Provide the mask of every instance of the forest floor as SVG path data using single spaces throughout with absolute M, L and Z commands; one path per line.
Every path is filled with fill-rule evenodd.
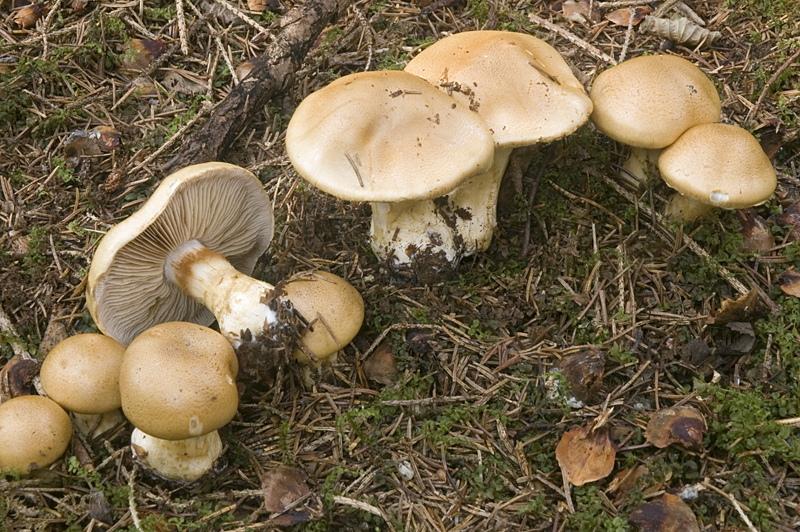
M 276 234 L 254 275 L 273 284 L 296 273 L 321 268 L 348 279 L 364 297 L 367 318 L 355 340 L 305 386 L 300 367 L 288 361 L 266 382 L 249 384 L 234 421 L 222 430 L 226 459 L 216 473 L 188 486 L 158 480 L 136 466 L 129 451 L 130 425 L 94 440 L 74 439 L 64 458 L 31 476 L 0 478 L 0 530 L 227 530 L 314 530 L 473 531 L 479 530 L 618 531 L 634 530 L 793 531 L 800 529 L 800 314 L 800 225 L 796 225 L 800 191 L 800 5 L 792 0 L 688 0 L 665 9 L 662 16 L 693 16 L 720 35 L 711 43 L 679 43 L 607 17 L 628 5 L 657 11 L 661 2 L 577 2 L 489 0 L 386 1 L 357 1 L 321 34 L 299 70 L 220 157 L 255 172 L 275 202 Z M 576 133 L 541 149 L 507 176 L 498 210 L 499 226 L 489 251 L 463 260 L 453 279 L 423 285 L 396 282 L 369 248 L 370 205 L 338 200 L 308 185 L 292 170 L 283 143 L 287 122 L 302 98 L 343 75 L 369 69 L 401 69 L 417 52 L 448 34 L 479 29 L 518 31 L 538 36 L 560 51 L 586 86 L 616 60 L 663 52 L 689 59 L 711 77 L 721 97 L 723 121 L 745 127 L 758 136 L 778 175 L 777 193 L 766 203 L 748 211 L 721 211 L 682 227 L 658 217 L 671 191 L 661 182 L 633 191 L 615 178 L 628 151 L 587 124 Z M 167 173 L 162 168 L 237 84 L 231 70 L 264 52 L 291 0 L 263 2 L 274 11 L 251 12 L 243 0 L 182 1 L 188 37 L 182 41 L 175 1 L 52 2 L 35 24 L 23 29 L 16 2 L 0 2 L 0 315 L 3 363 L 24 350 L 38 360 L 62 337 L 97 330 L 85 306 L 85 280 L 94 249 L 104 233 L 143 204 Z M 587 462 L 611 460 L 611 473 L 588 482 L 567 482 L 555 452 L 564 436 L 582 441 Z M 654 446 L 657 411 L 687 406 L 696 418 L 677 415 L 676 426 L 691 426 L 685 445 Z M 269 481 L 276 474 L 301 474 L 293 482 L 310 490 L 297 507 L 281 514 Z M 157 68 L 149 69 L 148 53 L 130 53 L 132 39 L 160 41 L 163 54 Z M 393 359 L 398 373 L 380 373 L 371 362 L 377 356 Z M 562 467 L 584 469 L 562 457 Z M 673 526 L 659 518 L 687 520 Z

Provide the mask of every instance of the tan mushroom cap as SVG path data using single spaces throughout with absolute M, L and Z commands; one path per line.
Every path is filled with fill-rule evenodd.
M 138 336 L 127 348 L 120 371 L 120 388 L 123 412 L 135 427 L 154 437 L 169 440 L 179 440 L 200 436 L 220 428 L 231 420 L 238 408 L 238 391 L 234 380 L 238 370 L 238 361 L 232 346 L 221 334 L 200 325 L 182 322 L 168 322 L 148 329 Z
M 313 325 L 313 330 L 306 333 L 300 340 L 305 348 L 322 360 L 344 347 L 357 335 L 364 318 L 364 302 L 358 291 L 351 285 L 338 276 L 322 271 L 317 271 L 310 275 L 288 281 L 283 289 L 286 296 L 301 315 L 310 322 L 317 320 Z M 307 355 L 298 349 L 294 355 L 300 362 L 309 363 Z
M 451 93 L 453 98 L 476 111 L 486 121 L 493 133 L 495 144 L 500 147 L 517 147 L 559 139 L 577 130 L 587 119 L 592 110 L 592 102 L 566 62 L 555 49 L 540 39 L 522 33 L 499 31 L 470 31 L 451 35 L 435 43 L 414 57 L 404 69 Z M 458 83 L 461 88 L 455 89 L 451 83 Z
M 189 166 L 166 177 L 145 204 L 134 214 L 108 231 L 95 252 L 88 276 L 87 305 L 100 330 L 126 346 L 146 328 L 168 321 L 188 321 L 209 326 L 214 320 L 214 315 L 204 306 L 183 293 L 164 277 L 164 267 L 167 255 L 179 245 L 190 240 L 196 240 L 206 247 L 221 254 L 240 272 L 250 275 L 258 258 L 268 246 L 273 234 L 273 216 L 271 202 L 258 179 L 251 173 L 235 165 L 217 162 Z
M 27 474 L 34 469 L 48 466 L 64 454 L 72 436 L 72 425 L 68 414 L 55 402 L 48 398 L 36 395 L 14 397 L 0 405 L 0 471 L 16 469 L 22 474 Z
M 40 372 L 41 383 L 47 395 L 65 409 L 81 414 L 102 414 L 120 407 L 119 372 L 125 350 L 124 346 L 112 338 L 99 334 L 82 334 L 66 338 L 60 342 L 49 352 L 42 365 Z
M 658 161 L 659 170 L 665 182 L 682 194 L 700 202 L 727 209 L 739 209 L 761 204 L 771 196 L 777 186 L 777 177 L 772 165 L 756 138 L 746 130 L 737 126 L 716 123 L 700 125 L 690 128 L 673 144 L 662 151 Z
M 355 201 L 393 202 L 436 198 L 452 190 L 469 176 L 488 170 L 493 160 L 494 146 L 489 129 L 480 117 L 418 77 L 402 71 L 377 71 L 347 75 L 306 97 L 297 108 L 287 128 L 286 147 L 289 158 L 298 173 L 316 187 L 339 198 Z
M 676 56 L 658 55 L 637 57 L 623 62 L 603 72 L 594 80 L 590 93 L 595 108 L 590 117 L 597 128 L 611 138 L 629 146 L 650 149 L 660 149 L 672 144 L 685 131 L 695 125 L 717 122 L 721 117 L 721 102 L 715 87 L 709 78 L 691 62 Z

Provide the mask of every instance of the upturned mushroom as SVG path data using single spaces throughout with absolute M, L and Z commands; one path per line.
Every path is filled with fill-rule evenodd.
M 236 348 L 246 339 L 251 342 L 269 344 L 284 327 L 279 310 L 295 303 L 314 313 L 314 303 L 289 300 L 271 284 L 250 277 L 256 261 L 271 241 L 273 230 L 273 215 L 270 201 L 257 177 L 238 166 L 219 162 L 212 162 L 187 167 L 165 178 L 147 202 L 134 214 L 108 231 L 95 252 L 88 276 L 87 305 L 101 331 L 126 345 L 147 328 L 168 321 L 184 321 L 210 326 L 216 317 L 220 331 Z M 346 291 L 351 299 L 363 303 L 357 291 L 343 279 L 331 275 L 325 283 L 320 283 L 319 290 Z M 348 344 L 358 329 L 331 330 L 339 346 Z M 316 352 L 314 356 L 322 358 L 331 353 Z
M 135 428 L 131 438 L 134 454 L 142 464 L 165 478 L 187 482 L 195 481 L 211 469 L 222 453 L 223 445 L 217 430 L 232 420 L 238 407 L 238 394 L 235 379 L 238 369 L 238 360 L 230 344 L 223 336 L 209 328 L 185 322 L 167 322 L 148 329 L 141 334 L 128 346 L 121 366 L 119 379 L 122 409 Z
M 81 334 L 66 338 L 57 344 L 47 355 L 40 370 L 40 382 L 47 396 L 72 413 L 75 427 L 85 435 L 95 436 L 104 433 L 124 420 L 120 409 L 119 372 L 125 350 L 124 346 L 112 338 L 99 334 Z
M 490 169 L 494 154 L 494 146 L 489 128 L 479 116 L 417 76 L 401 71 L 379 71 L 346 75 L 308 96 L 301 102 L 291 119 L 286 132 L 286 147 L 289 158 L 299 175 L 323 191 L 342 199 L 372 202 L 371 245 L 377 256 L 397 270 L 412 269 L 425 277 L 430 269 L 434 278 L 440 270 L 447 270 L 456 259 L 457 251 L 453 230 L 433 200 L 449 192 L 469 177 Z
M 556 140 L 571 134 L 586 122 L 592 110 L 592 104 L 583 87 L 559 53 L 544 41 L 526 34 L 501 31 L 469 31 L 449 36 L 435 43 L 414 57 L 405 67 L 405 71 L 422 77 L 483 118 L 491 130 L 495 147 L 493 166 L 486 172 L 473 175 L 447 195 L 448 210 L 455 222 L 456 240 L 460 245 L 460 254 L 464 256 L 488 249 L 496 227 L 496 208 L 500 186 L 512 149 Z
M 623 165 L 622 177 L 631 182 L 634 175 L 637 186 L 648 182 L 648 175 L 653 174 L 660 150 L 673 143 L 687 130 L 694 125 L 718 122 L 721 117 L 721 104 L 719 96 L 713 83 L 697 66 L 682 58 L 665 54 L 632 58 L 604 71 L 595 78 L 589 94 L 594 104 L 591 120 L 599 130 L 614 140 L 631 147 L 630 156 Z
M 769 199 L 777 185 L 777 177 L 770 160 L 755 137 L 746 130 L 737 126 L 717 123 L 700 125 L 690 128 L 671 145 L 664 149 L 658 159 L 658 167 L 664 181 L 677 192 L 668 205 L 666 211 L 667 216 L 677 221 L 690 222 L 705 215 L 715 207 L 726 209 L 740 209 L 760 205 Z
M 36 395 L 25 395 L 10 399 L 0 405 L 0 472 L 16 470 L 23 475 L 27 475 L 34 469 L 46 467 L 56 461 L 66 450 L 72 436 L 72 425 L 68 414 L 56 403 L 50 399 Z

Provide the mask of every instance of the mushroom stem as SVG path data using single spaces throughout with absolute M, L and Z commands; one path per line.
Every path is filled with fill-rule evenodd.
M 456 246 L 452 229 L 447 225 L 433 199 L 391 203 L 373 202 L 372 207 L 371 246 L 378 257 L 382 259 L 391 258 L 395 264 L 403 265 L 413 263 L 422 253 L 434 255 L 444 253 L 447 262 L 452 262 L 456 255 Z
M 491 168 L 486 172 L 470 177 L 447 196 L 451 211 L 455 217 L 457 239 L 461 240 L 461 255 L 465 256 L 487 250 L 491 242 L 497 223 L 496 210 L 500 186 L 513 148 L 509 147 L 496 147 L 494 160 Z
M 216 317 L 221 334 L 237 349 L 242 343 L 242 334 L 249 330 L 253 343 L 266 336 L 273 338 L 282 324 L 276 308 L 266 297 L 276 288 L 265 282 L 255 279 L 236 270 L 224 256 L 207 248 L 196 240 L 190 240 L 175 248 L 166 259 L 165 277 L 185 294 L 207 307 Z M 280 301 L 291 303 L 297 313 L 312 325 L 299 340 L 306 350 L 317 357 L 317 361 L 324 360 L 352 340 L 363 322 L 363 301 L 358 291 L 342 278 L 328 272 L 318 272 L 304 279 L 290 280 L 283 288 Z M 293 354 L 300 362 L 309 363 L 309 358 L 299 350 Z M 296 288 L 303 280 L 307 281 L 304 289 Z M 342 320 L 340 313 L 350 316 L 349 320 Z
M 224 256 L 207 248 L 197 240 L 190 240 L 180 245 L 171 252 L 166 261 L 165 272 L 166 278 L 184 293 L 202 304 L 212 311 L 218 322 L 221 334 L 236 348 L 241 344 L 241 335 L 248 329 L 254 338 L 278 323 L 277 313 L 261 300 L 275 288 L 271 285 L 243 274 L 234 268 Z
M 676 222 L 685 223 L 692 222 L 707 215 L 714 207 L 714 206 L 694 199 L 680 193 L 676 193 L 671 199 L 665 210 L 665 216 Z
M 131 435 L 131 442 L 134 456 L 146 467 L 163 477 L 172 480 L 187 482 L 193 482 L 212 469 L 217 459 L 221 456 L 223 448 L 221 438 L 216 430 L 200 436 L 181 440 L 166 440 L 149 435 L 136 428 Z
M 81 414 L 76 412 L 72 412 L 73 426 L 82 434 L 87 437 L 93 438 L 105 433 L 125 421 L 125 419 L 120 408 L 117 408 L 108 412 L 100 414 Z
M 620 170 L 620 176 L 627 182 L 632 183 L 635 187 L 640 188 L 644 187 L 651 182 L 653 176 L 658 175 L 657 164 L 658 158 L 662 150 L 660 149 L 651 149 L 635 147 L 631 147 L 629 157 L 623 164 L 624 170 Z

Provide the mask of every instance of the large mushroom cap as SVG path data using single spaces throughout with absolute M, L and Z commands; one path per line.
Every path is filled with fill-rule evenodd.
M 146 328 L 167 321 L 186 321 L 207 325 L 214 321 L 214 316 L 206 307 L 190 298 L 165 278 L 164 269 L 166 258 L 177 246 L 190 240 L 197 240 L 206 247 L 221 254 L 239 271 L 249 275 L 271 240 L 273 232 L 273 214 L 270 200 L 257 178 L 251 173 L 237 166 L 219 162 L 211 162 L 187 167 L 167 177 L 138 211 L 111 229 L 100 242 L 91 265 L 88 278 L 87 305 L 100 330 L 126 346 Z
M 393 202 L 435 198 L 452 190 L 466 178 L 490 168 L 494 154 L 494 145 L 488 128 L 480 117 L 418 77 L 401 71 L 360 72 L 342 77 L 305 98 L 294 113 L 286 131 L 286 147 L 289 158 L 299 174 L 321 190 L 340 198 L 356 201 Z
M 27 474 L 33 469 L 50 465 L 64 453 L 72 437 L 72 425 L 68 415 L 57 403 L 45 397 L 33 395 L 15 397 L 0 405 L 0 471 L 16 469 L 22 474 Z
M 154 437 L 167 440 L 180 440 L 201 436 L 218 429 L 228 423 L 234 415 L 238 406 L 238 391 L 234 380 L 238 370 L 238 361 L 232 346 L 221 334 L 200 325 L 181 322 L 169 322 L 150 328 L 137 337 L 127 348 L 120 371 L 120 388 L 123 412 L 136 428 Z
M 412 59 L 404 70 L 421 77 L 433 84 L 447 90 L 456 100 L 478 112 L 491 128 L 496 146 L 511 148 L 559 139 L 577 130 L 587 119 L 592 110 L 592 104 L 583 87 L 559 53 L 544 41 L 526 34 L 500 31 L 471 31 L 451 35 L 435 43 Z
M 40 372 L 41 384 L 48 396 L 66 409 L 82 414 L 102 414 L 120 407 L 119 371 L 125 349 L 120 343 L 107 336 L 99 334 L 82 334 L 66 338 L 60 342 L 49 352 L 42 365 Z
M 629 146 L 651 149 L 660 149 L 672 144 L 688 128 L 700 124 L 718 122 L 721 116 L 721 102 L 714 85 L 704 73 L 689 61 L 675 56 L 660 55 L 635 57 L 600 73 L 594 81 L 589 95 L 595 106 L 590 118 L 597 128 L 611 138 Z
M 700 125 L 690 128 L 673 144 L 662 151 L 658 161 L 659 170 L 665 182 L 682 194 L 700 202 L 727 209 L 745 208 L 761 204 L 771 196 L 777 186 L 777 178 L 771 162 L 756 139 L 746 130 L 737 126 L 716 123 Z

